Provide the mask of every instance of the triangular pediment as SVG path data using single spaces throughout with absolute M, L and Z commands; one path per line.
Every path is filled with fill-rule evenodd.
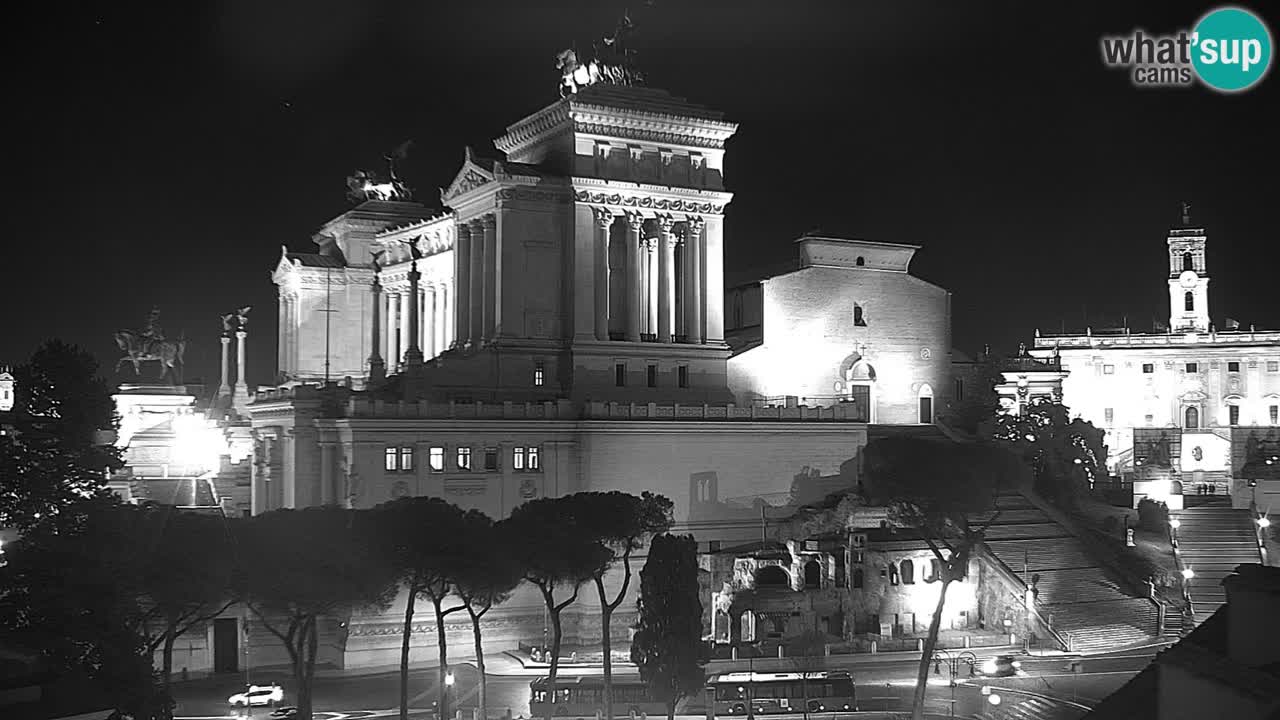
M 442 190 L 441 195 L 442 202 L 447 205 L 453 199 L 486 184 L 494 182 L 495 178 L 493 171 L 483 165 L 483 161 L 478 159 L 469 147 L 465 151 L 464 163 L 447 189 Z

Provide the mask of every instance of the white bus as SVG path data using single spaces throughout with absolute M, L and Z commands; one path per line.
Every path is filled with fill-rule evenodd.
M 849 672 L 778 673 L 733 672 L 714 675 L 708 679 L 708 687 L 713 693 L 715 713 L 730 715 L 796 713 L 827 713 L 856 711 L 856 700 L 854 683 Z

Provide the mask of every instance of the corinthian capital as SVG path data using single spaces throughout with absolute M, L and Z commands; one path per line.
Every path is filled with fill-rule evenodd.
M 610 209 L 598 207 L 592 207 L 594 217 L 598 227 L 602 229 L 606 229 L 610 228 L 616 219 L 616 215 Z
M 687 226 L 690 233 L 696 235 L 701 233 L 705 224 L 705 219 L 700 216 L 691 216 L 686 219 Z
M 625 216 L 627 224 L 633 232 L 640 232 L 645 221 L 645 218 L 640 213 L 634 212 L 627 212 Z
M 675 224 L 675 219 L 669 215 L 661 215 L 656 218 L 656 221 L 662 234 L 667 237 L 671 236 L 673 228 Z

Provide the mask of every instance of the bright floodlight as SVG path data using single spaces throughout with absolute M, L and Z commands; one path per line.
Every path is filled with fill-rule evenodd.
M 1192 568 L 1188 567 L 1182 570 L 1181 573 L 1184 578 L 1185 579 L 1189 580 L 1193 578 L 1195 574 Z
M 1264 516 L 1258 518 L 1256 522 L 1260 528 L 1265 528 L 1269 527 L 1271 523 L 1268 517 Z
M 1181 523 L 1179 519 L 1174 518 L 1169 521 L 1170 526 L 1175 530 L 1179 528 Z
M 445 683 L 448 687 L 454 685 L 455 681 L 455 677 L 452 672 L 448 672 L 445 676 Z
M 993 693 L 988 696 L 988 701 L 992 706 L 996 706 L 1000 705 L 1001 701 L 1001 695 Z

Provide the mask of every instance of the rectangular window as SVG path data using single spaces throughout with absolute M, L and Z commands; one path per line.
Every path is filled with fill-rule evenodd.
M 387 471 L 398 471 L 398 452 L 396 447 L 389 447 L 385 449 L 384 460 L 384 469 Z
M 399 471 L 413 471 L 413 447 L 401 447 L 399 450 Z
M 1142 366 L 1142 372 L 1145 374 L 1154 374 L 1154 363 L 1144 363 Z
M 445 448 L 441 446 L 436 446 L 429 449 L 429 464 L 431 472 L 443 472 L 445 468 Z
M 534 386 L 544 386 L 544 364 L 540 362 L 535 363 L 534 376 Z
M 470 447 L 458 447 L 456 455 L 456 462 L 458 470 L 471 470 L 471 457 L 472 451 Z
M 1109 375 L 1114 374 L 1115 366 L 1110 364 L 1103 365 L 1103 373 Z
M 678 367 L 677 371 L 678 377 L 678 387 L 683 388 L 689 388 L 689 370 L 688 366 L 682 366 L 684 365 Z
M 615 385 L 618 387 L 625 387 L 626 383 L 626 367 L 625 363 L 615 363 Z
M 1114 408 L 1105 408 L 1104 410 L 1105 424 L 1108 426 L 1112 425 L 1114 420 Z
M 1269 406 L 1269 420 L 1271 425 L 1275 425 L 1280 424 L 1280 406 L 1274 405 Z
M 532 472 L 536 472 L 541 470 L 540 459 L 540 448 L 537 446 L 531 446 L 526 449 L 527 469 Z
M 513 470 L 518 471 L 525 471 L 526 448 L 522 447 L 515 447 L 513 450 Z
M 1240 372 L 1240 361 L 1228 361 L 1227 366 L 1227 370 L 1232 373 L 1236 373 Z
M 647 367 L 647 386 L 651 388 L 657 387 L 657 365 L 653 364 L 649 364 Z
M 962 378 L 954 378 L 954 401 L 962 401 L 964 398 L 964 384 Z
M 1198 373 L 1198 363 L 1191 362 L 1185 364 L 1185 373 L 1191 374 Z
M 1154 417 L 1151 413 L 1144 416 L 1145 425 L 1150 426 L 1154 424 Z
M 1267 361 L 1266 366 L 1267 372 L 1280 372 L 1280 361 Z
M 1240 415 L 1240 408 L 1237 404 L 1228 406 L 1229 421 L 1229 425 L 1234 426 L 1239 425 Z
M 496 471 L 498 468 L 498 449 L 490 447 L 485 448 L 484 469 L 487 471 Z

